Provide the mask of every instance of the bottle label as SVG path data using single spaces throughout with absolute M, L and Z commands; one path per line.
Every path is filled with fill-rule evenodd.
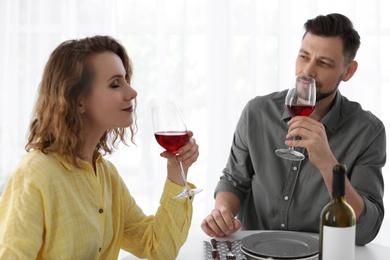
M 351 260 L 355 259 L 355 239 L 356 225 L 349 227 L 337 227 L 323 226 L 322 255 L 322 260 L 333 260 L 338 259 L 347 260 Z

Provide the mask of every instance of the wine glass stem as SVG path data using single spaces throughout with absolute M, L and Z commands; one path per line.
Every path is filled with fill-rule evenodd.
M 178 163 L 180 168 L 180 172 L 183 183 L 184 188 L 186 191 L 190 190 L 190 189 L 187 184 L 186 178 L 183 167 L 182 163 L 179 159 L 178 161 L 178 158 L 176 154 L 176 159 Z
M 295 150 L 293 146 L 289 146 L 290 151 L 291 150 Z M 292 139 L 292 141 L 295 141 L 296 140 L 296 136 L 295 135 Z

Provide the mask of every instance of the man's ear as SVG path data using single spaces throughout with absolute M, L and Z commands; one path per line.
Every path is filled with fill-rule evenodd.
M 358 63 L 357 61 L 354 61 L 350 62 L 347 66 L 346 71 L 342 79 L 342 80 L 346 82 L 347 81 L 351 78 L 352 78 L 352 77 L 356 71 L 358 67 Z

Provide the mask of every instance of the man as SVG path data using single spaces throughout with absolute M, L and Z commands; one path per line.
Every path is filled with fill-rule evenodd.
M 237 125 L 227 165 L 215 190 L 215 207 L 201 224 L 203 231 L 210 236 L 223 236 L 241 229 L 262 229 L 319 232 L 320 214 L 322 209 L 330 200 L 333 166 L 338 163 L 347 164 L 346 200 L 354 209 L 357 221 L 356 232 L 356 245 L 363 245 L 373 240 L 380 228 L 384 215 L 383 197 L 384 189 L 382 170 L 386 160 L 386 141 L 384 125 L 379 119 L 369 112 L 363 110 L 358 103 L 350 101 L 339 92 L 338 87 L 340 82 L 349 80 L 357 70 L 358 64 L 354 59 L 360 44 L 360 37 L 348 18 L 340 14 L 330 14 L 325 16 L 321 15 L 305 23 L 305 30 L 296 62 L 296 75 L 313 77 L 316 82 L 317 94 L 315 111 L 308 117 L 298 116 L 292 118 L 285 109 L 284 101 L 287 91 L 278 92 L 252 99 L 245 107 Z M 292 146 L 306 154 L 306 159 L 302 161 L 289 161 L 275 155 L 273 151 L 284 146 Z M 301 136 L 300 140 L 291 140 L 295 136 Z

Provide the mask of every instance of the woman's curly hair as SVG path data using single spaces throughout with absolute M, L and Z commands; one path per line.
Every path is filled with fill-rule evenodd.
M 93 55 L 108 51 L 113 52 L 119 56 L 123 63 L 126 73 L 125 77 L 126 81 L 130 83 L 132 75 L 132 65 L 125 49 L 121 44 L 111 37 L 107 36 L 95 36 L 77 40 L 71 40 L 63 42 L 52 52 L 48 61 L 45 67 L 30 125 L 28 141 L 25 147 L 26 151 L 39 150 L 45 153 L 57 153 L 65 157 L 68 162 L 77 167 L 77 158 L 81 158 L 84 144 L 83 134 L 84 128 L 82 119 L 78 109 L 78 105 L 81 98 L 89 94 L 91 90 L 91 85 L 94 74 L 89 58 Z M 133 137 L 137 130 L 135 111 L 134 114 L 134 123 L 128 128 L 120 128 L 108 129 L 100 139 L 95 150 L 103 154 L 111 154 L 120 141 L 127 146 L 127 132 L 129 129 L 131 134 L 130 141 L 134 143 Z

